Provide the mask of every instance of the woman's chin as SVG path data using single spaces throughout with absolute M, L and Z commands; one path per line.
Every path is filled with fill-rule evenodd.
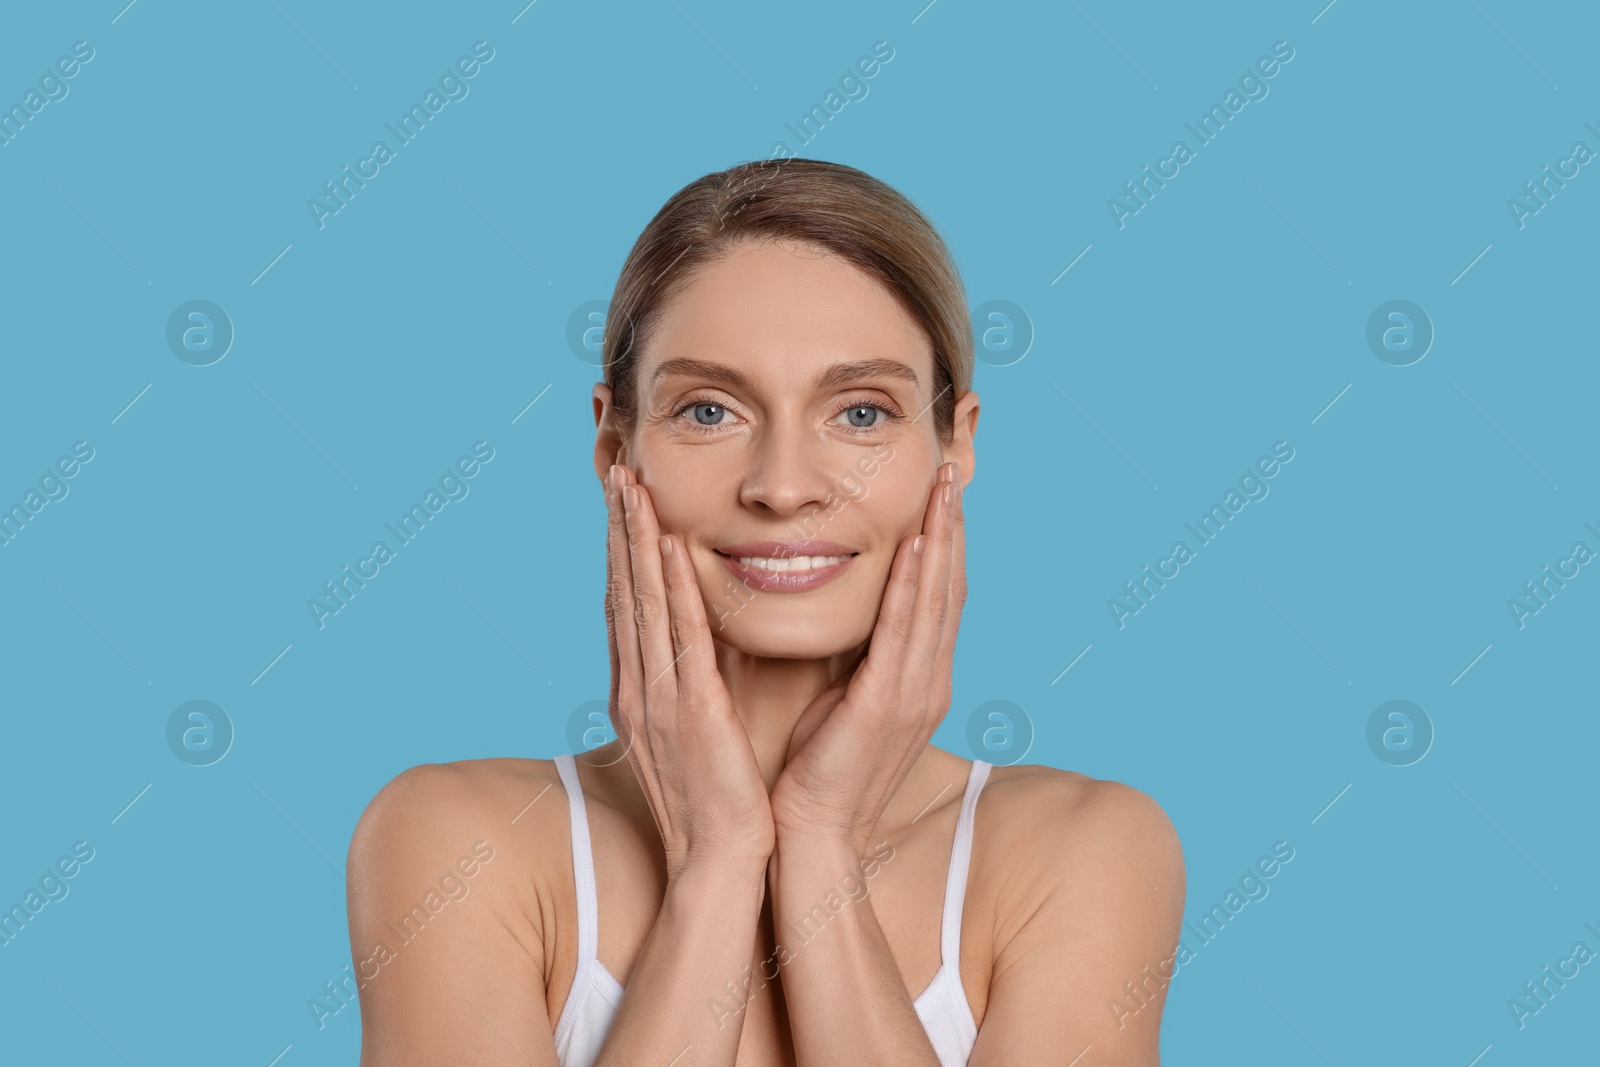
M 819 612 L 813 618 L 801 613 L 790 613 L 784 618 L 759 619 L 751 617 L 756 609 L 752 604 L 736 618 L 726 617 L 720 630 L 715 617 L 709 618 L 712 634 L 718 642 L 746 655 L 763 658 L 809 660 L 836 657 L 860 646 L 870 635 L 870 627 L 865 627 L 860 635 L 853 634 L 854 626 L 842 627 L 837 613 Z

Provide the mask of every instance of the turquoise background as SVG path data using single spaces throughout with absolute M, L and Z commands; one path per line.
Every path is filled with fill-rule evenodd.
M 1167 1063 L 1498 1065 L 1597 1062 L 1600 965 L 1585 967 L 1519 1030 L 1506 1003 L 1600 924 L 1595 795 L 1598 575 L 1585 566 L 1520 628 L 1506 602 L 1600 527 L 1595 431 L 1598 166 L 1586 165 L 1520 227 L 1506 203 L 1600 124 L 1593 6 L 1482 0 L 1401 4 L 834 4 L 758 8 L 710 0 L 620 5 L 110 2 L 8 10 L 0 44 L 0 105 L 16 104 L 80 40 L 95 54 L 0 150 L 5 219 L 0 272 L 0 507 L 18 503 L 79 440 L 94 455 L 0 552 L 4 833 L 0 904 L 16 902 L 79 840 L 95 855 L 0 953 L 4 1060 L 83 1063 L 353 1064 L 361 1025 L 354 1004 L 318 1025 L 307 1003 L 350 962 L 342 871 L 351 831 L 370 797 L 416 763 L 568 751 L 575 714 L 606 693 L 601 497 L 591 472 L 593 353 L 568 345 L 573 313 L 607 296 L 634 238 L 667 197 L 702 173 L 788 150 L 858 166 L 894 185 L 927 212 L 957 255 L 971 304 L 1014 304 L 976 372 L 983 410 L 968 511 L 970 584 L 951 711 L 935 742 L 967 756 L 1047 763 L 1133 784 L 1160 801 L 1183 837 L 1193 921 L 1281 840 L 1295 857 L 1173 980 L 1162 1034 Z M 320 631 L 305 605 L 480 440 L 495 450 L 468 488 Z M 479 40 L 495 51 L 456 99 L 319 230 L 306 205 Z M 1280 440 L 1294 458 L 1121 629 L 1106 606 Z M 168 347 L 168 318 L 197 298 L 220 306 L 236 333 L 224 359 L 194 367 Z M 191 699 L 221 706 L 235 733 L 221 761 L 193 767 L 168 747 L 168 720 Z M 1373 311 L 1401 298 L 1421 307 L 1436 335 L 1421 361 L 1396 367 L 1367 344 Z M 1186 130 L 1281 40 L 1294 54 L 1209 145 Z M 882 40 L 894 55 L 807 145 L 788 129 Z M 1106 203 L 1182 137 L 1196 155 L 1120 229 Z M 1391 699 L 1419 706 L 1434 736 L 1397 752 L 1368 744 L 1368 719 Z M 973 749 L 993 700 L 1014 703 L 1010 748 Z

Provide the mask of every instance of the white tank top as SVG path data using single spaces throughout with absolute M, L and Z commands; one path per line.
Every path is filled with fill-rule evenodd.
M 574 981 L 553 1032 L 560 1067 L 592 1067 L 623 997 L 624 988 L 597 958 L 598 918 L 595 877 L 586 809 L 572 754 L 560 754 L 553 759 L 568 795 L 573 858 L 578 906 L 578 963 Z M 927 987 L 913 1003 L 942 1067 L 965 1067 L 979 1032 L 960 978 L 959 957 L 961 922 L 972 844 L 975 806 L 992 764 L 976 759 L 972 764 L 954 836 L 944 896 L 941 930 L 941 966 Z

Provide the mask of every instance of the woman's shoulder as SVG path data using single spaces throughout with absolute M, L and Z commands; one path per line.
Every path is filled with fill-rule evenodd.
M 348 920 L 363 1017 L 365 1061 L 397 1062 L 408 1054 L 441 1060 L 446 1045 L 473 1044 L 480 1004 L 496 1003 L 507 988 L 527 998 L 522 1013 L 510 1012 L 522 1042 L 533 1039 L 536 1005 L 543 1003 L 551 937 L 547 917 L 554 912 L 548 877 L 566 809 L 553 763 L 535 759 L 485 759 L 415 765 L 393 776 L 368 803 L 352 834 L 346 868 Z
M 1083 773 L 1042 764 L 993 765 L 983 795 L 995 795 L 994 807 L 1045 811 L 1056 809 L 1079 815 L 1082 824 L 1097 815 L 1145 832 L 1172 831 L 1172 825 L 1163 808 L 1154 798 L 1137 787 L 1112 779 L 1098 779 Z
M 1082 773 L 1046 765 L 1022 764 L 992 767 L 976 815 L 981 821 L 975 845 L 982 848 L 985 841 L 998 866 L 1009 868 L 1013 885 L 1029 885 L 1034 894 L 1127 883 L 1154 890 L 1162 900 L 1183 899 L 1184 865 L 1181 844 L 1173 823 L 1158 801 L 1139 788 L 1113 779 L 1098 779 Z
M 522 809 L 551 787 L 561 788 L 554 759 L 488 758 L 415 765 L 397 774 L 380 789 L 367 806 L 357 826 L 357 836 L 376 831 L 403 838 L 431 836 L 469 820 L 478 825 L 511 825 L 511 820 L 526 814 Z
M 559 777 L 553 759 L 491 758 L 414 765 L 391 778 L 368 803 L 352 834 L 347 861 L 353 904 L 358 896 L 358 887 L 404 886 L 419 879 L 430 880 L 459 867 L 461 857 L 493 853 L 508 876 L 490 881 L 511 884 L 526 877 L 528 864 L 539 862 L 545 849 L 539 847 L 558 819 L 564 825 L 567 811 Z M 507 846 L 534 843 L 534 848 Z

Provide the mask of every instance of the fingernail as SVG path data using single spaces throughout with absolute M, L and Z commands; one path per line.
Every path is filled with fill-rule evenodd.
M 913 541 L 913 555 L 920 555 L 924 539 L 924 535 L 920 535 Z
M 664 560 L 670 560 L 673 554 L 673 551 L 670 540 L 666 535 L 662 535 L 659 539 L 661 553 Z
M 625 512 L 630 512 L 637 506 L 637 491 L 635 487 L 631 485 L 627 485 L 622 488 L 622 496 Z
M 620 485 L 620 472 L 619 468 L 616 464 L 612 464 L 608 471 L 607 481 L 610 488 L 615 489 Z
M 941 465 L 939 472 L 939 480 L 945 482 L 952 482 L 955 478 L 955 463 L 945 463 Z

